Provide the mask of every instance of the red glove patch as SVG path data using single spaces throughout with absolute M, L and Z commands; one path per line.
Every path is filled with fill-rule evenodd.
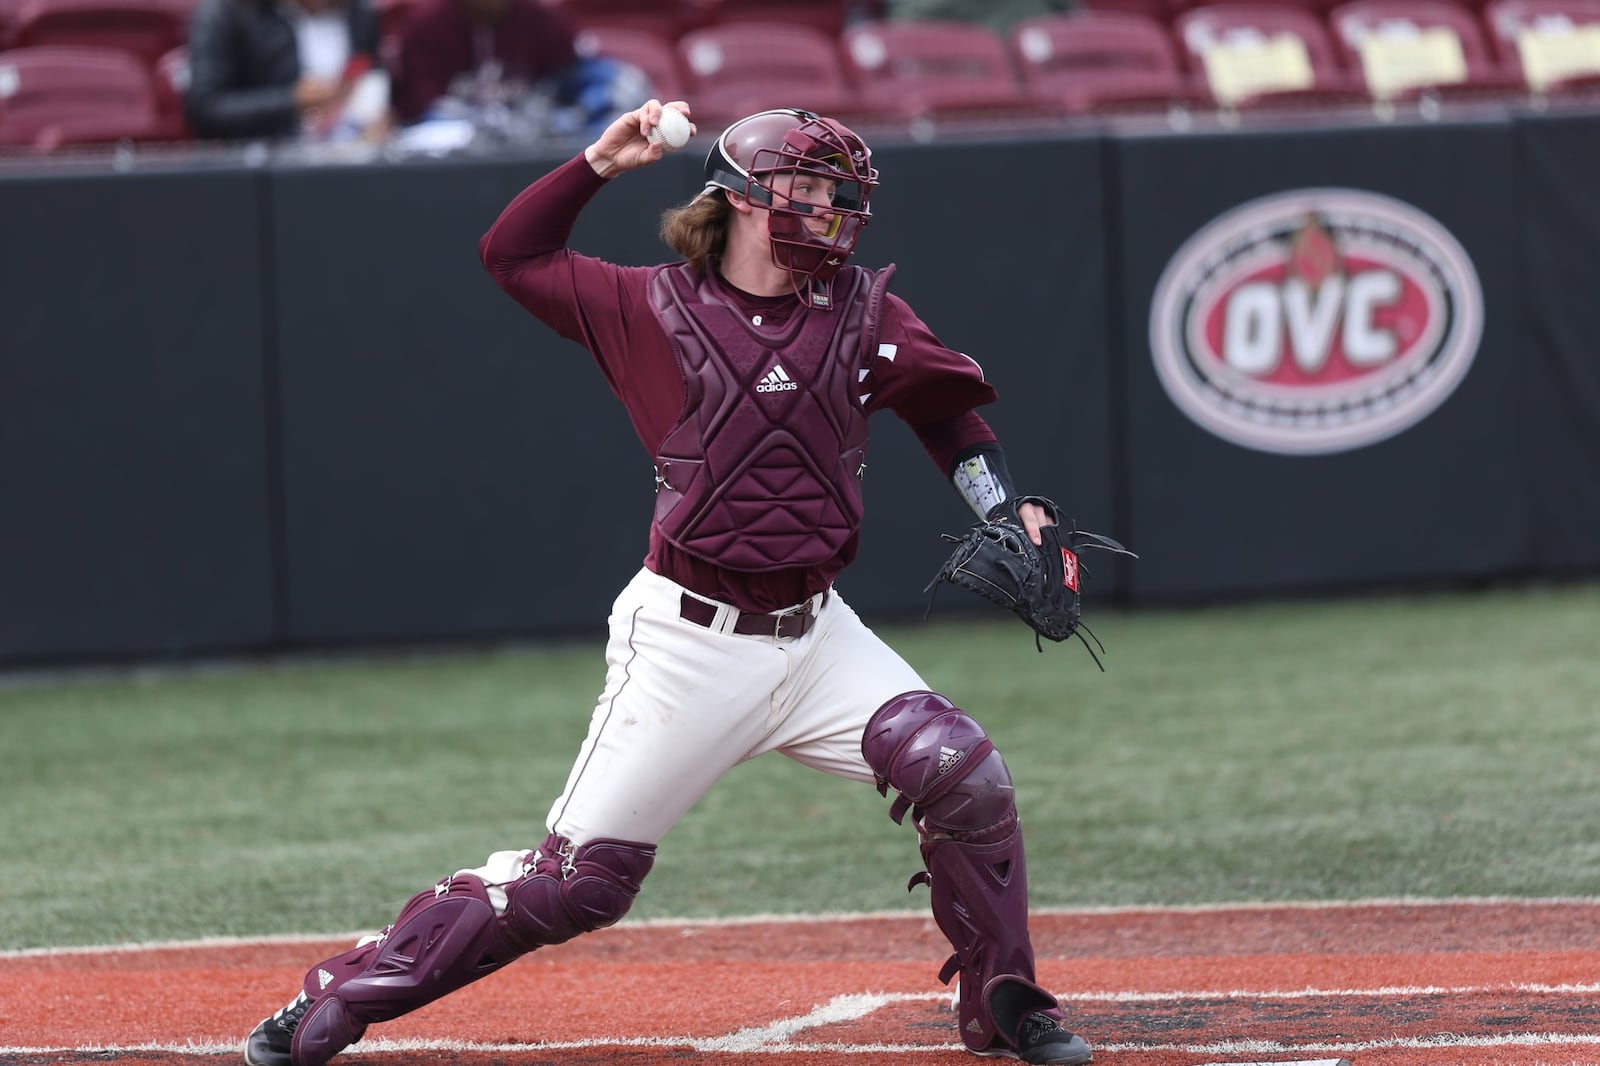
M 1060 549 L 1063 559 L 1063 585 L 1075 592 L 1079 592 L 1079 568 L 1077 555 L 1068 549 L 1064 547 Z

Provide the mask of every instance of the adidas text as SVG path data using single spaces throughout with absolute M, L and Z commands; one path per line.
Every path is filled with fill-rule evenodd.
M 795 390 L 799 387 L 789 376 L 780 364 L 775 364 L 771 370 L 755 387 L 755 391 L 759 393 L 770 393 Z

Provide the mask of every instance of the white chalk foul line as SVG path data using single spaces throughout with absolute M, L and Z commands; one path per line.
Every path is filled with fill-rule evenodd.
M 747 1028 L 726 1036 L 691 1041 L 697 1051 L 754 1051 L 774 1045 L 791 1046 L 788 1042 L 792 1036 L 805 1030 L 864 1018 L 890 1003 L 927 999 L 925 994 L 903 994 L 855 994 L 836 996 L 827 1003 L 805 1015 L 784 1019 L 766 1026 Z

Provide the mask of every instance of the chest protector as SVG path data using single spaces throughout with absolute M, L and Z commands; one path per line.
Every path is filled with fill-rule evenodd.
M 881 304 L 894 267 L 876 273 L 846 266 L 832 282 L 833 310 L 799 309 L 778 330 L 765 330 L 749 322 L 727 296 L 719 279 L 679 265 L 658 268 L 649 279 L 650 301 L 656 317 L 674 345 L 684 379 L 687 402 L 680 420 L 665 436 L 655 459 L 657 488 L 654 522 L 668 541 L 688 553 L 728 569 L 757 572 L 817 565 L 835 556 L 859 528 L 862 515 L 860 486 L 867 446 L 867 420 L 858 398 L 859 373 L 876 347 Z

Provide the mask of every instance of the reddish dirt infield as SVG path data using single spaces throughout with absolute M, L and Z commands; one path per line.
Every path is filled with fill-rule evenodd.
M 1493 1064 L 1568 1066 L 1600 1064 L 1600 900 L 1234 907 L 1043 913 L 1033 919 L 1041 981 L 1064 998 L 1072 1026 L 1091 1040 L 1101 1066 L 1197 1066 L 1203 1064 L 1350 1060 L 1356 1066 Z M 719 924 L 627 925 L 529 956 L 489 979 L 401 1020 L 374 1028 L 340 1062 L 358 1066 L 700 1062 L 709 1066 L 857 1066 L 887 1062 L 951 1066 L 979 1062 L 959 1048 L 945 990 L 934 976 L 948 949 L 929 921 L 919 917 L 856 917 Z M 309 965 L 347 943 L 255 943 L 0 955 L 0 1064 L 115 1062 L 123 1066 L 182 1066 L 240 1061 L 236 1047 L 255 1022 L 288 999 Z

